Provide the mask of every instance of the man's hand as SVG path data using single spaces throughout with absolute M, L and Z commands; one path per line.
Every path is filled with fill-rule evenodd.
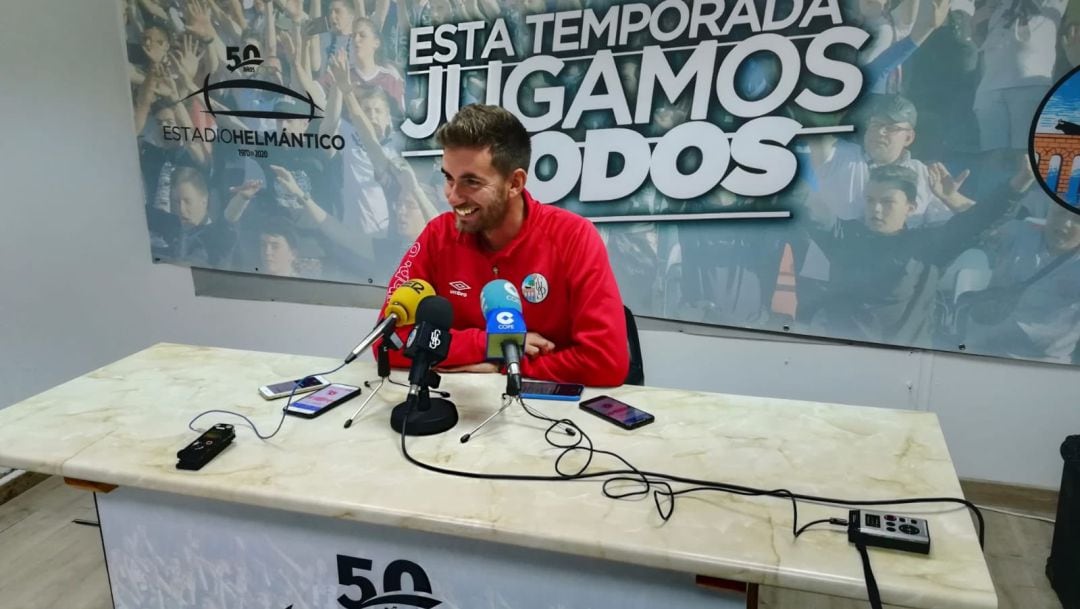
M 297 183 L 291 172 L 280 166 L 270 165 L 271 170 L 275 173 L 278 185 L 291 195 L 298 199 L 303 200 L 307 196 Z
M 954 177 L 942 163 L 935 163 L 928 166 L 929 184 L 932 191 L 938 198 L 944 201 L 953 200 L 959 193 L 959 189 L 970 174 L 970 171 L 965 169 L 958 176 Z
M 330 74 L 333 76 L 334 82 L 341 92 L 346 95 L 350 93 L 352 88 L 348 60 L 346 54 L 345 49 L 339 49 L 337 53 L 330 58 L 329 67 Z
M 155 95 L 168 101 L 175 102 L 179 100 L 179 92 L 176 84 L 169 72 L 166 66 L 166 61 L 154 66 L 151 71 L 151 75 L 153 79 L 153 91 Z
M 499 372 L 498 366 L 493 363 L 485 362 L 481 363 L 447 368 L 437 368 L 437 371 L 443 373 L 495 373 Z
M 909 37 L 916 45 L 920 45 L 939 27 L 944 23 L 950 10 L 951 0 L 930 0 L 929 4 L 921 4 L 918 10 L 918 14 Z
M 389 169 L 392 176 L 400 188 L 404 191 L 409 192 L 420 188 L 418 180 L 409 163 L 404 158 L 398 157 L 389 159 Z
M 187 16 L 184 22 L 186 30 L 190 32 L 204 42 L 208 42 L 216 38 L 217 34 L 210 17 L 210 10 L 209 6 L 197 0 L 189 0 L 187 4 Z
M 538 333 L 532 332 L 527 332 L 525 344 L 525 356 L 532 357 L 542 354 L 549 354 L 555 350 L 555 344 Z
M 195 38 L 189 35 L 184 35 L 180 49 L 174 50 L 172 54 L 172 58 L 173 64 L 181 75 L 194 83 L 197 73 L 199 64 L 202 58 L 205 53 L 205 49 L 199 51 L 199 45 Z
M 929 186 L 934 195 L 938 197 L 953 213 L 959 213 L 973 206 L 975 202 L 958 191 L 971 172 L 965 169 L 955 178 L 942 163 L 934 163 L 928 167 Z
M 248 180 L 239 186 L 230 187 L 230 190 L 233 194 L 244 198 L 250 200 L 262 189 L 263 185 L 262 181 L 258 180 Z
M 280 41 L 283 51 L 291 63 L 295 67 L 301 65 L 301 58 L 297 43 L 289 32 L 282 32 L 280 35 Z

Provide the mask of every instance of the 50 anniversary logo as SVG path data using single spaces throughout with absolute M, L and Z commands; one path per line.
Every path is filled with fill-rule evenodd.
M 279 83 L 249 78 L 234 79 L 212 82 L 208 73 L 201 88 L 187 96 L 182 102 L 200 96 L 205 112 L 216 118 L 223 117 L 286 121 L 296 119 L 311 120 L 322 118 L 316 111 L 322 111 L 309 93 L 301 93 Z M 163 139 L 167 141 L 222 143 L 261 147 L 294 148 L 341 151 L 345 148 L 345 141 L 342 136 L 289 130 L 283 123 L 274 128 L 266 129 L 212 127 L 162 126 Z M 231 71 L 241 70 L 251 74 L 264 63 L 256 46 L 248 45 L 241 56 L 239 47 L 228 47 L 227 52 L 229 61 L 227 68 Z M 234 92 L 233 99 L 245 99 L 256 102 L 265 108 L 230 108 L 218 99 L 218 94 Z M 306 112 L 280 110 L 290 100 L 299 108 L 306 108 Z

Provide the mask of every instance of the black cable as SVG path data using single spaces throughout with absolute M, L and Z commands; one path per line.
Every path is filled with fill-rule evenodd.
M 861 557 L 865 580 L 869 599 L 872 609 L 882 609 L 882 603 L 879 590 L 872 569 L 867 549 L 864 543 L 857 543 L 856 545 Z
M 795 537 L 798 538 L 801 534 L 814 525 L 827 523 L 839 526 L 846 526 L 848 520 L 836 518 L 828 518 L 813 521 L 807 524 L 795 531 Z
M 974 514 L 978 522 L 978 536 L 980 547 L 984 547 L 985 533 L 985 521 L 978 507 L 966 499 L 951 497 L 911 498 L 876 500 L 848 500 L 793 493 L 785 489 L 778 489 L 770 491 L 728 483 L 713 482 L 642 470 L 632 466 L 619 455 L 606 451 L 596 451 L 614 456 L 629 467 L 636 478 L 641 478 L 648 487 L 650 477 L 665 481 L 664 487 L 668 490 L 655 492 L 670 496 L 672 505 L 666 512 L 659 506 L 659 498 L 655 497 L 658 511 L 664 520 L 668 520 L 673 512 L 675 496 L 688 493 L 708 490 L 729 492 L 733 494 L 756 496 L 777 496 L 791 499 L 795 516 L 793 520 L 797 521 L 796 499 L 816 503 L 849 506 L 894 505 L 925 503 L 957 503 L 965 506 Z M 697 488 L 674 492 L 670 492 L 671 486 L 666 482 L 673 482 L 696 485 Z M 536 418 L 555 423 L 554 419 L 535 413 L 521 401 L 527 414 Z M 580 430 L 571 420 L 565 419 L 558 422 Z M 584 449 L 575 444 L 573 448 L 566 448 L 567 451 Z M 551 441 L 546 433 L 545 439 L 554 446 L 563 447 Z M 609 471 L 605 474 L 614 475 L 627 472 Z M 659 486 L 658 481 L 651 482 Z M 641 493 L 647 493 L 647 488 Z
M 765 490 L 735 484 L 701 480 L 639 469 L 617 453 L 595 448 L 590 437 L 570 419 L 554 419 L 535 412 L 518 398 L 528 416 L 551 423 L 543 435 L 550 446 L 562 449 L 555 462 L 556 476 L 509 474 L 496 474 L 455 470 L 424 463 L 408 453 L 404 423 L 401 432 L 401 451 L 407 461 L 426 470 L 442 474 L 475 479 L 517 481 L 556 481 L 605 478 L 602 487 L 603 496 L 613 499 L 624 499 L 647 496 L 651 490 L 656 508 L 662 520 L 667 521 L 673 516 L 676 497 L 686 494 L 705 491 L 724 492 L 737 495 L 782 497 L 791 501 L 793 512 L 793 533 L 797 538 L 801 531 L 797 528 L 799 500 L 815 503 L 842 506 L 898 505 L 925 503 L 960 503 L 974 513 L 979 523 L 978 534 L 980 546 L 984 545 L 985 524 L 980 510 L 972 503 L 964 499 L 949 497 L 852 500 L 830 498 L 791 492 L 786 489 Z M 585 473 L 597 454 L 611 456 L 626 466 L 626 470 L 607 470 Z M 564 472 L 562 466 L 564 459 L 578 451 L 586 451 L 585 463 L 574 471 Z M 641 488 L 627 492 L 614 492 L 610 485 L 627 482 L 640 484 Z M 569 441 L 566 434 L 553 433 L 558 426 L 565 426 L 578 431 Z M 677 490 L 672 489 L 672 483 L 692 485 L 688 488 Z M 411 401 L 406 416 L 406 422 L 416 401 Z M 662 497 L 668 500 L 666 506 L 661 502 Z M 555 439 L 566 440 L 566 444 Z
M 347 364 L 343 363 L 333 370 L 303 377 L 294 381 L 294 385 L 282 410 L 282 414 L 274 431 L 268 435 L 263 435 L 258 429 L 252 420 L 243 414 L 232 411 L 219 409 L 214 409 L 201 412 L 188 422 L 188 426 L 191 431 L 200 432 L 205 430 L 196 429 L 194 426 L 195 421 L 208 414 L 215 413 L 225 414 L 235 416 L 243 419 L 254 432 L 257 437 L 262 440 L 267 440 L 273 437 L 279 432 L 282 427 L 287 414 L 287 409 L 291 404 L 298 388 L 303 380 L 312 376 L 328 376 L 338 371 Z

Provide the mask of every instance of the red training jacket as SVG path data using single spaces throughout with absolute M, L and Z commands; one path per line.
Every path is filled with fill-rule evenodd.
M 592 223 L 572 212 L 538 203 L 527 191 L 522 191 L 526 212 L 522 229 L 509 245 L 495 253 L 481 248 L 478 235 L 458 232 L 453 211 L 444 213 L 430 221 L 405 256 L 390 281 L 387 297 L 406 280 L 424 279 L 433 285 L 437 293 L 452 302 L 454 317 L 450 352 L 441 368 L 486 362 L 486 324 L 481 308 L 481 290 L 490 280 L 504 279 L 515 285 L 522 298 L 523 315 L 528 332 L 536 332 L 555 343 L 554 353 L 522 358 L 522 374 L 529 378 L 603 386 L 622 385 L 629 369 L 629 354 L 623 305 L 603 242 Z M 409 368 L 411 361 L 398 352 L 391 351 L 392 366 Z M 403 341 L 411 328 L 398 329 Z

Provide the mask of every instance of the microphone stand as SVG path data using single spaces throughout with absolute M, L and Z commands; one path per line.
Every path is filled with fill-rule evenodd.
M 517 402 L 527 411 L 531 409 L 535 411 L 545 418 L 551 418 L 534 407 L 526 406 L 520 394 L 521 388 L 520 376 L 511 375 L 507 375 L 507 385 L 506 390 L 501 399 L 502 403 L 501 407 L 472 430 L 460 437 L 460 442 L 464 444 L 477 432 L 514 403 Z M 575 435 L 575 431 L 568 426 L 564 428 L 566 434 L 571 436 Z
M 396 384 L 401 384 L 390 379 L 391 369 L 389 358 L 389 351 L 399 349 L 402 345 L 400 338 L 396 334 L 394 326 L 389 326 L 383 331 L 382 340 L 377 350 L 377 372 L 380 378 L 378 385 L 372 390 L 356 411 L 344 422 L 344 428 L 349 428 L 353 422 L 361 413 L 387 381 Z M 371 381 L 365 381 L 364 384 L 367 389 L 372 389 Z
M 430 370 L 422 384 L 415 386 L 410 385 L 410 392 L 406 400 L 394 407 L 391 414 L 391 426 L 394 431 L 414 436 L 424 436 L 437 434 L 447 431 L 455 426 L 458 420 L 456 406 L 448 400 L 430 397 L 431 389 L 439 386 L 442 377 Z
M 408 384 L 390 379 L 391 367 L 389 357 L 390 350 L 399 350 L 402 346 L 401 339 L 397 336 L 394 326 L 389 326 L 383 332 L 382 341 L 376 351 L 377 373 L 379 377 L 378 384 L 373 386 L 374 381 L 364 381 L 364 386 L 371 391 L 353 414 L 344 424 L 344 428 L 349 428 L 353 422 L 362 412 L 379 391 L 388 383 L 408 388 Z M 450 392 L 438 390 L 432 391 L 443 398 L 450 398 Z

